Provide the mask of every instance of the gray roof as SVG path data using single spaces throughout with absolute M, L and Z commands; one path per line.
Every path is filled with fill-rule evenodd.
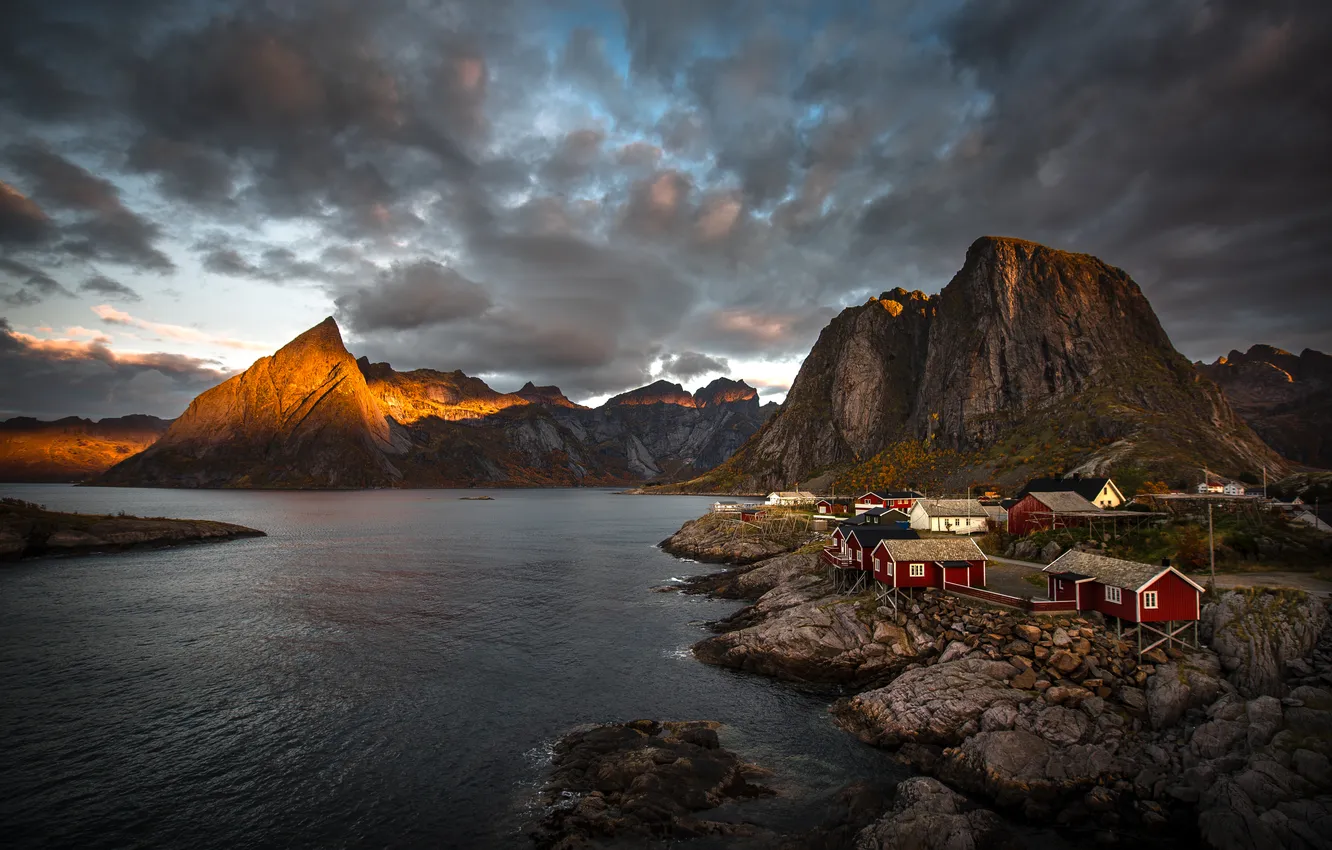
M 1160 574 L 1171 568 L 1158 565 L 1152 565 L 1118 559 L 1079 550 L 1070 550 L 1045 568 L 1049 572 L 1072 572 L 1095 578 L 1099 583 L 1137 591 Z M 1191 584 L 1198 585 L 1185 577 Z
M 978 500 L 956 499 L 922 499 L 916 503 L 931 517 L 976 517 L 983 518 L 987 516 L 983 506 Z
M 989 560 L 971 538 L 928 538 L 916 540 L 885 540 L 882 544 L 894 561 L 935 561 L 958 560 Z
M 1035 499 L 1056 513 L 1104 512 L 1078 493 L 1071 491 L 1051 491 L 1049 492 L 1034 492 L 1029 494 Z

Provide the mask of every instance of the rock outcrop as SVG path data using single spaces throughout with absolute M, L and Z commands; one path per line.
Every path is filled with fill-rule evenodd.
M 132 415 L 95 421 L 76 417 L 68 417 L 52 421 L 41 421 L 28 417 L 19 417 L 0 422 L 0 482 L 80 482 L 103 472 L 118 462 L 143 450 L 156 441 L 169 428 L 170 421 L 147 415 Z
M 574 404 L 555 387 L 524 386 L 518 393 L 501 393 L 465 373 L 422 369 L 401 373 L 387 364 L 354 359 L 344 346 L 336 323 L 330 318 L 238 376 L 200 395 L 150 449 L 123 460 L 96 480 L 99 484 L 180 487 L 341 488 L 501 485 L 544 486 L 611 485 L 691 477 L 727 459 L 760 425 L 765 416 L 754 390 L 741 382 L 719 379 L 693 395 L 663 381 L 618 397 L 597 410 Z
M 539 795 L 545 814 L 529 831 L 537 847 L 563 850 L 591 846 L 601 840 L 642 841 L 651 837 L 675 839 L 703 836 L 747 836 L 759 832 L 748 824 L 706 819 L 700 814 L 725 803 L 772 795 L 774 791 L 762 784 L 768 773 L 720 747 L 717 730 L 721 724 L 713 722 L 663 722 L 641 720 L 619 724 L 610 724 L 572 732 L 555 744 L 550 777 Z
M 0 498 L 0 561 L 24 558 L 111 552 L 135 548 L 155 548 L 203 542 L 217 542 L 245 537 L 265 536 L 263 532 L 243 526 L 213 521 L 95 515 L 55 512 L 20 500 Z
M 1284 698 L 1288 664 L 1307 657 L 1330 624 L 1326 606 L 1302 592 L 1259 591 L 1233 591 L 1223 594 L 1217 602 L 1207 607 L 1200 625 L 1208 641 L 1216 651 L 1230 681 L 1246 696 L 1267 695 Z
M 916 440 L 977 455 L 995 465 L 1013 457 L 1042 455 L 1058 445 L 1067 464 L 1092 474 L 1128 462 L 1169 477 L 1204 464 L 1217 471 L 1281 467 L 1282 461 L 1235 415 L 1219 390 L 1174 349 L 1139 287 L 1122 271 L 1089 256 L 1058 251 L 1023 240 L 985 237 L 970 246 L 963 267 L 936 297 L 896 290 L 844 311 L 823 330 L 777 414 L 727 463 L 681 489 L 727 492 L 755 492 L 789 485 L 833 468 L 865 460 L 901 440 Z M 985 457 L 1001 440 L 1006 447 L 999 457 Z M 1014 467 L 1015 482 L 1027 473 Z
M 1195 364 L 1201 373 L 1219 385 L 1233 408 L 1271 447 L 1290 460 L 1326 469 L 1332 467 L 1332 356 L 1308 348 L 1298 355 L 1267 345 L 1254 345 L 1246 352 L 1233 351 L 1211 364 Z
M 733 565 L 747 565 L 793 550 L 800 544 L 798 539 L 782 536 L 768 536 L 721 515 L 710 514 L 687 522 L 670 537 L 660 542 L 660 548 L 674 556 L 706 563 L 721 563 Z
M 998 815 L 975 805 L 937 780 L 926 777 L 913 777 L 898 784 L 892 809 L 875 823 L 865 828 L 856 836 L 855 850 L 901 850 L 906 847 L 915 850 L 1015 850 L 1025 846 Z

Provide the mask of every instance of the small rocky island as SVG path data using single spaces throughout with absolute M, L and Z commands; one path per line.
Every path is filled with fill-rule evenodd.
M 0 561 L 29 558 L 119 551 L 132 548 L 152 548 L 264 536 L 264 532 L 243 526 L 213 521 L 70 513 L 51 511 L 42 506 L 12 498 L 2 498 L 0 502 Z

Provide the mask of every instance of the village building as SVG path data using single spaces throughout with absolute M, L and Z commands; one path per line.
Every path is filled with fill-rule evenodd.
M 982 507 L 986 513 L 988 524 L 991 529 L 1006 528 L 1007 524 L 1008 510 L 1001 504 L 996 504 L 982 503 Z
M 913 490 L 895 490 L 893 491 L 871 491 L 863 494 L 856 499 L 854 506 L 857 514 L 877 508 L 891 508 L 909 512 L 918 500 L 922 499 L 923 495 Z
M 1107 509 L 1117 508 L 1127 500 L 1111 478 L 1079 477 L 1064 478 L 1040 478 L 1031 480 L 1016 496 L 1019 501 L 1027 495 L 1035 493 L 1074 492 L 1098 508 Z
M 1246 496 L 1246 489 L 1244 485 L 1233 481 L 1225 484 L 1222 491 L 1225 496 Z
M 1122 634 L 1123 624 L 1127 623 L 1138 632 L 1140 653 L 1163 643 L 1185 642 L 1183 634 L 1192 625 L 1195 644 L 1197 639 L 1196 623 L 1200 617 L 1202 586 L 1168 563 L 1156 566 L 1118 559 L 1079 550 L 1070 550 L 1046 566 L 1048 597 L 1053 600 L 1074 602 L 1077 611 L 1095 611 L 1116 619 L 1117 630 Z
M 866 511 L 857 517 L 865 524 L 880 526 L 895 526 L 901 528 L 910 528 L 910 515 L 901 510 L 894 508 L 877 508 Z
M 986 556 L 972 539 L 933 538 L 912 540 L 906 539 L 886 538 L 877 542 L 871 553 L 872 571 L 874 579 L 886 587 L 895 589 L 928 588 L 946 589 L 950 585 L 962 587 L 983 587 L 986 582 Z
M 1007 511 L 1007 529 L 1010 534 L 1026 535 L 1037 531 L 1084 526 L 1097 517 L 1108 513 L 1090 502 L 1078 493 L 1070 491 L 1040 491 L 1027 494 Z
M 922 499 L 916 502 L 910 513 L 910 527 L 919 531 L 938 531 L 965 534 L 984 532 L 988 530 L 988 516 L 979 500 L 959 499 Z
M 711 511 L 714 513 L 737 513 L 741 511 L 742 507 L 741 503 L 734 501 L 716 501 L 712 506 Z
M 1197 485 L 1197 493 L 1204 495 L 1217 495 L 1224 494 L 1225 488 L 1223 484 L 1204 482 Z
M 837 516 L 850 514 L 852 510 L 852 503 L 850 499 L 839 499 L 832 497 L 821 497 L 815 503 L 815 512 L 821 515 Z
M 818 497 L 813 493 L 806 491 L 777 491 L 768 494 L 766 503 L 770 506 L 787 506 L 810 505 L 814 504 Z

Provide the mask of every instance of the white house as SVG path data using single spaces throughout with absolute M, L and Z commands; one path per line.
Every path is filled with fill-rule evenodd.
M 1247 492 L 1246 487 L 1242 484 L 1232 481 L 1224 485 L 1223 491 L 1224 495 L 1231 496 L 1244 496 Z
M 1223 494 L 1225 489 L 1223 485 L 1204 482 L 1199 484 L 1197 488 L 1197 493 L 1206 495 L 1209 494 Z
M 910 516 L 910 528 L 920 531 L 942 531 L 960 534 L 981 533 L 987 531 L 988 517 L 983 505 L 977 500 L 957 499 L 919 499 L 913 507 Z
M 811 505 L 815 503 L 818 497 L 813 493 L 806 491 L 774 491 L 767 496 L 767 504 L 771 506 L 782 506 Z

